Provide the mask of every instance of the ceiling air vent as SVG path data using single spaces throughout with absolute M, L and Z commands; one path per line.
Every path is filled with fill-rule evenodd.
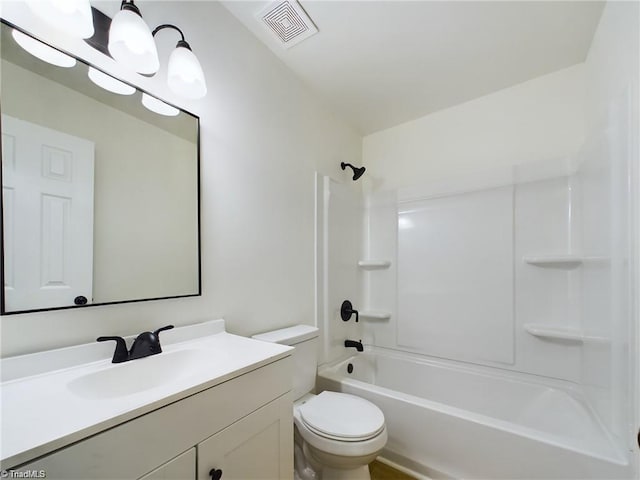
M 271 4 L 259 14 L 259 18 L 266 26 L 269 30 L 277 36 L 285 48 L 289 48 L 308 38 L 318 32 L 317 28 L 297 1 L 293 0 L 286 0 L 284 1 L 278 1 Z

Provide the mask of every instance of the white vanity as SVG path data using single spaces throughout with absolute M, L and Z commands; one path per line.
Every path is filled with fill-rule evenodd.
M 290 347 L 262 342 L 225 333 L 223 319 L 167 331 L 162 337 L 163 353 L 119 364 L 111 364 L 112 345 L 92 344 L 2 360 L 3 381 L 2 385 L 1 468 L 11 478 L 44 476 L 48 479 L 217 479 L 221 478 L 264 479 L 285 479 L 293 477 L 293 449 Z

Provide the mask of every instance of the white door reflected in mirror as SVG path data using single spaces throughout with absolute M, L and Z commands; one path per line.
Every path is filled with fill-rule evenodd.
M 5 309 L 11 311 L 72 306 L 76 297 L 85 297 L 90 304 L 92 297 L 93 267 L 94 143 L 89 141 L 2 114 L 3 191 L 5 246 Z

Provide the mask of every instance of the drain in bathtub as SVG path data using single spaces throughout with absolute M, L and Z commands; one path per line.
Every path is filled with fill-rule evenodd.
M 352 363 L 349 363 L 347 367 L 347 371 L 350 375 L 352 373 L 354 368 Z

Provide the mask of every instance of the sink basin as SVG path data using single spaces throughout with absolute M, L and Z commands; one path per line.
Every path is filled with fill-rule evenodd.
M 70 391 L 81 397 L 94 399 L 119 397 L 138 393 L 168 384 L 188 375 L 193 368 L 204 360 L 205 352 L 197 349 L 183 349 L 159 354 L 118 364 L 113 364 L 106 368 L 79 377 L 69 382 L 68 387 Z

